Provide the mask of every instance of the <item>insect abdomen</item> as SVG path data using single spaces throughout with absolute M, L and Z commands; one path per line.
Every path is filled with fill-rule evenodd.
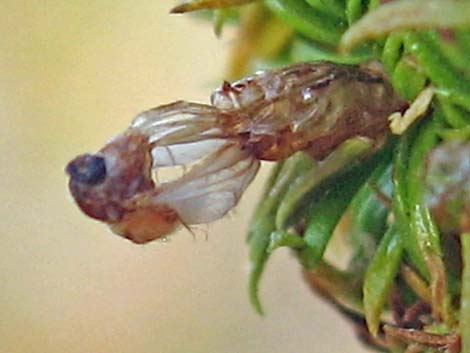
M 259 159 L 268 160 L 277 160 L 285 158 L 299 150 L 306 150 L 315 158 L 323 158 L 346 139 L 356 136 L 365 136 L 379 141 L 388 131 L 388 115 L 405 107 L 406 103 L 395 94 L 391 86 L 380 73 L 355 66 L 342 65 L 326 62 L 318 63 L 302 63 L 277 70 L 261 72 L 232 84 L 224 83 L 222 87 L 214 92 L 211 98 L 212 104 L 232 117 L 229 127 L 235 129 L 238 134 L 245 136 L 245 144 L 251 148 Z

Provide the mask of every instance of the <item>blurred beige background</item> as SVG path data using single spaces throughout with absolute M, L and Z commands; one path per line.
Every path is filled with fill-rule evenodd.
M 267 172 L 263 169 L 231 217 L 208 226 L 208 241 L 201 232 L 195 240 L 184 230 L 164 244 L 159 242 L 138 246 L 111 234 L 106 227 L 82 215 L 68 196 L 63 168 L 67 161 L 77 154 L 98 149 L 105 141 L 125 128 L 135 114 L 142 110 L 177 99 L 207 100 L 211 90 L 223 77 L 223 69 L 230 45 L 230 37 L 217 41 L 208 24 L 196 19 L 167 15 L 174 1 L 53 1 L 2 0 L 0 8 L 0 177 L 1 193 L 0 214 L 0 353 L 132 353 L 156 352 L 160 353 L 343 352 L 363 351 L 346 324 L 333 311 L 311 295 L 301 279 L 298 266 L 287 252 L 278 251 L 269 264 L 262 285 L 262 297 L 268 315 L 260 318 L 250 306 L 247 296 L 247 251 L 244 240 L 246 226 Z

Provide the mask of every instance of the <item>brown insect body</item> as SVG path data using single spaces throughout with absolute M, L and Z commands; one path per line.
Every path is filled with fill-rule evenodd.
M 163 205 L 155 205 L 141 196 L 153 191 L 155 186 L 151 174 L 151 157 L 147 136 L 130 131 L 116 137 L 95 155 L 86 154 L 77 157 L 68 164 L 67 171 L 71 176 L 69 187 L 72 194 L 77 203 L 84 213 L 91 217 L 112 225 L 113 231 L 138 243 L 146 242 L 147 238 L 154 238 L 159 232 L 163 235 L 174 230 L 177 219 L 176 212 Z M 83 174 L 90 176 L 92 180 L 83 180 Z M 102 168 L 97 168 L 97 164 L 101 164 Z M 145 218 L 145 222 L 141 221 Z
M 136 194 L 153 189 L 154 184 L 151 178 L 151 167 L 150 150 L 145 136 L 131 132 L 127 132 L 114 139 L 94 155 L 85 154 L 77 157 L 68 164 L 67 171 L 72 177 L 69 184 L 71 192 L 79 205 L 86 214 L 94 218 L 107 222 L 112 222 L 121 219 L 124 212 L 124 204 L 129 202 Z M 99 158 L 103 160 L 104 170 L 94 172 L 97 176 L 98 172 L 105 173 L 105 182 L 86 182 L 80 178 L 81 173 L 90 173 L 90 169 L 96 168 Z
M 96 154 L 79 156 L 68 164 L 67 170 L 70 175 L 70 189 L 78 205 L 87 215 L 108 223 L 115 232 L 137 243 L 143 243 L 173 232 L 179 224 L 208 223 L 220 218 L 236 205 L 242 194 L 256 174 L 260 160 L 281 160 L 301 150 L 321 160 L 347 139 L 359 136 L 370 137 L 380 145 L 388 131 L 388 116 L 393 112 L 403 109 L 406 105 L 395 93 L 380 73 L 370 69 L 321 62 L 298 64 L 281 69 L 261 72 L 232 84 L 225 83 L 211 95 L 211 105 L 179 101 L 152 109 L 137 116 L 129 129 L 108 144 Z M 174 181 L 158 184 L 152 179 L 152 171 L 163 166 L 189 165 L 195 164 L 186 174 Z
M 304 150 L 316 159 L 322 159 L 346 139 L 356 136 L 363 136 L 378 140 L 388 133 L 388 116 L 395 111 L 403 110 L 408 105 L 395 92 L 382 73 L 372 69 L 323 62 L 319 63 L 303 63 L 272 71 L 265 71 L 231 84 L 226 83 L 212 94 L 211 104 L 230 115 L 224 130 L 229 135 L 245 136 L 245 143 L 254 152 L 258 159 L 267 160 L 278 160 L 283 159 L 300 150 Z

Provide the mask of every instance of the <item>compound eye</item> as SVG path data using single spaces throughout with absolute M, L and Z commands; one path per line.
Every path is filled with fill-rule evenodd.
M 66 168 L 66 171 L 74 181 L 85 184 L 94 185 L 98 184 L 104 181 L 106 177 L 106 168 L 105 159 L 101 156 L 86 154 L 77 157 L 68 164 Z

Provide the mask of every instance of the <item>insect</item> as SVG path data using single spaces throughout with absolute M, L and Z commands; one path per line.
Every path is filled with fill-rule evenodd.
M 67 165 L 66 170 L 70 177 L 69 188 L 77 204 L 86 215 L 109 224 L 113 232 L 140 244 L 168 235 L 179 227 L 212 222 L 222 217 L 236 205 L 244 191 L 256 175 L 261 160 L 276 161 L 287 158 L 297 151 L 303 151 L 318 161 L 327 156 L 346 140 L 359 136 L 371 139 L 377 148 L 382 145 L 388 133 L 388 117 L 391 113 L 404 111 L 408 105 L 393 90 L 390 84 L 379 70 L 368 67 L 335 64 L 330 62 L 301 63 L 275 70 L 262 71 L 232 84 L 225 82 L 211 95 L 210 105 L 181 101 L 158 107 L 139 114 L 128 129 L 113 139 L 95 154 L 79 155 Z M 189 170 L 179 179 L 159 184 L 153 175 L 160 167 L 189 166 Z

